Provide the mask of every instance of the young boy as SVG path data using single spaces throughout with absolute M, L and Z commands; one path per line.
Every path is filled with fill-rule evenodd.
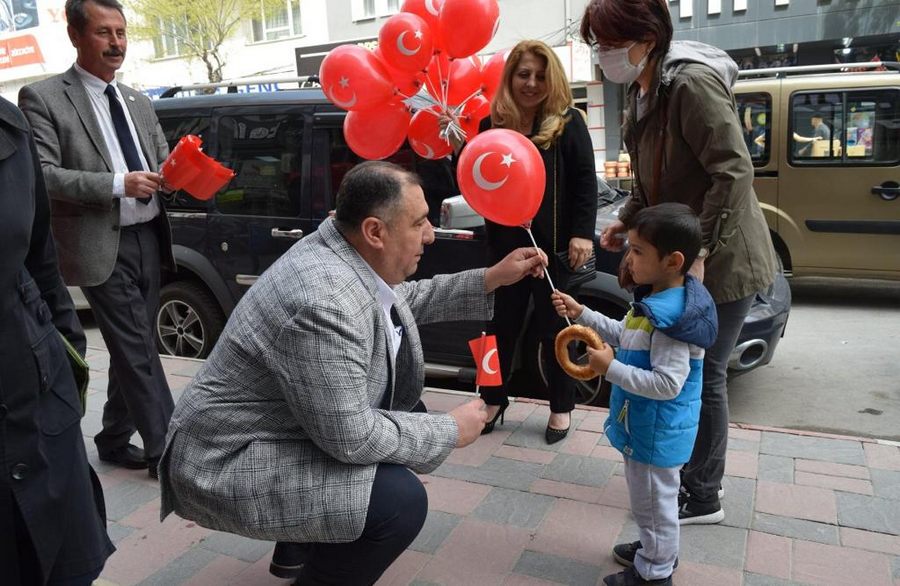
M 590 367 L 612 383 L 610 414 L 603 427 L 611 444 L 623 453 L 632 511 L 639 528 L 640 541 L 614 546 L 614 558 L 628 569 L 604 578 L 604 583 L 611 586 L 651 585 L 671 585 L 679 544 L 678 498 L 681 466 L 690 459 L 699 421 L 704 349 L 712 345 L 717 333 L 717 321 L 713 299 L 699 281 L 687 273 L 701 249 L 701 230 L 698 218 L 686 204 L 665 203 L 641 209 L 628 227 L 628 263 L 635 282 L 639 285 L 634 291 L 635 303 L 620 323 L 577 303 L 572 297 L 555 291 L 552 298 L 558 312 L 596 330 L 608 344 L 603 350 L 588 349 Z M 615 357 L 611 346 L 619 347 Z

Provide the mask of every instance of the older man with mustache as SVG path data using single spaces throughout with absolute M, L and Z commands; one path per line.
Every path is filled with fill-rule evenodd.
M 67 72 L 21 88 L 19 103 L 32 126 L 51 203 L 53 232 L 58 242 L 60 269 L 67 285 L 83 287 L 110 353 L 108 399 L 104 407 L 102 431 L 95 437 L 100 459 L 128 468 L 149 468 L 150 477 L 155 479 L 173 406 L 172 397 L 159 359 L 152 325 L 158 308 L 161 265 L 174 270 L 170 229 L 161 196 L 158 168 L 168 154 L 167 143 L 148 98 L 116 81 L 115 72 L 121 67 L 127 50 L 126 22 L 121 4 L 116 0 L 67 0 L 65 7 L 70 41 L 77 51 L 77 61 Z M 129 441 L 135 430 L 143 437 L 143 451 Z

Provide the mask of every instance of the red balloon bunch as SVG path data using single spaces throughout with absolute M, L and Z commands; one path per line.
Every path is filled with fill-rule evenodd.
M 342 45 L 330 51 L 321 64 L 319 77 L 323 90 L 330 101 L 349 112 L 344 123 L 344 134 L 348 144 L 358 155 L 368 159 L 382 159 L 396 152 L 407 138 L 419 156 L 436 159 L 452 153 L 450 136 L 463 140 L 470 139 L 478 133 L 479 122 L 490 113 L 490 99 L 498 88 L 506 51 L 496 54 L 483 66 L 475 53 L 485 47 L 493 37 L 499 23 L 499 8 L 497 0 L 404 0 L 400 12 L 387 19 L 379 32 L 377 50 L 371 51 L 357 45 Z M 421 109 L 412 116 L 410 103 Z

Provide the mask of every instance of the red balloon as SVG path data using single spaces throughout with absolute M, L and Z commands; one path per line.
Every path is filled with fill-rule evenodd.
M 388 73 L 390 79 L 394 86 L 394 93 L 405 97 L 409 97 L 418 93 L 425 82 L 425 75 L 424 71 L 403 71 L 393 68 L 385 61 L 380 48 L 376 48 L 373 52 L 377 58 L 381 61 Z
M 398 150 L 406 138 L 410 117 L 409 110 L 403 102 L 393 101 L 382 106 L 366 110 L 357 110 L 349 112 L 344 120 L 343 131 L 347 143 L 356 154 L 365 159 L 374 160 L 386 158 Z
M 431 60 L 433 49 L 433 41 L 430 27 L 424 20 L 415 14 L 400 12 L 390 17 L 380 29 L 378 37 L 380 50 L 386 64 L 393 68 L 404 71 L 416 71 L 423 70 Z
M 439 136 L 440 126 L 437 107 L 424 110 L 419 110 L 411 119 L 408 132 L 409 142 L 414 151 L 422 157 L 428 159 L 438 159 L 446 157 L 452 153 L 452 146 Z
M 460 113 L 459 118 L 460 125 L 466 134 L 466 140 L 470 140 L 475 136 L 479 134 L 479 127 L 482 120 L 486 117 L 490 115 L 490 103 L 483 95 L 478 95 L 469 100 L 465 105 Z
M 442 104 L 446 95 L 446 106 L 457 106 L 481 89 L 481 68 L 480 61 L 476 55 L 461 59 L 448 60 L 441 55 L 437 55 L 432 59 L 432 63 L 427 72 L 427 78 L 430 83 L 428 87 L 430 93 L 433 87 L 436 93 L 435 99 Z
M 436 50 L 443 46 L 440 37 L 439 32 L 438 19 L 444 0 L 405 0 L 401 6 L 401 12 L 414 14 L 425 20 L 432 32 L 433 48 Z
M 519 226 L 533 219 L 539 208 L 544 194 L 546 173 L 541 157 L 536 146 L 522 134 L 508 129 L 491 129 L 480 134 L 470 141 L 461 153 L 457 169 L 457 179 L 464 198 L 477 213 L 496 223 L 508 226 Z
M 320 82 L 327 98 L 337 106 L 350 111 L 368 109 L 387 102 L 394 94 L 394 87 L 384 66 L 371 51 L 356 45 L 341 45 L 331 50 L 324 59 L 320 67 Z
M 503 70 L 510 51 L 511 50 L 507 49 L 496 53 L 482 66 L 482 91 L 484 96 L 489 100 L 493 100 L 501 82 Z
M 459 58 L 474 54 L 486 46 L 494 36 L 499 22 L 499 8 L 497 0 L 447 0 L 441 8 L 439 19 L 439 30 L 443 45 L 450 57 Z
M 479 92 L 481 87 L 481 66 L 480 59 L 474 55 L 466 58 L 452 60 L 450 64 L 450 71 L 448 81 L 448 104 L 453 105 L 458 105 L 477 92 Z

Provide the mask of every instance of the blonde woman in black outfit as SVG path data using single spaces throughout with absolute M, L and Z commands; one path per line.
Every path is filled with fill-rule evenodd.
M 571 268 L 582 266 L 592 253 L 597 203 L 597 189 L 593 149 L 583 113 L 574 108 L 569 84 L 559 60 L 553 50 L 542 41 L 526 40 L 517 44 L 509 54 L 498 91 L 491 106 L 491 115 L 481 126 L 515 130 L 530 138 L 538 148 L 546 168 L 546 184 L 542 203 L 532 223 L 532 230 L 537 243 L 549 257 L 555 286 L 567 290 L 564 276 L 555 264 L 555 253 L 568 251 Z M 544 361 L 548 368 L 551 415 L 546 432 L 547 443 L 554 443 L 566 437 L 570 423 L 570 412 L 574 408 L 575 382 L 562 371 L 553 354 L 555 335 L 567 324 L 553 309 L 548 281 L 526 278 L 515 285 L 498 290 L 495 296 L 494 332 L 497 336 L 501 371 L 508 381 L 517 338 L 525 326 L 533 325 L 544 343 Z M 494 263 L 516 248 L 531 245 L 526 231 L 519 227 L 507 227 L 487 221 L 488 263 Z M 490 433 L 508 405 L 508 390 L 505 386 L 482 389 L 482 396 L 488 406 L 490 420 L 483 433 Z M 530 298 L 535 306 L 529 324 L 523 323 Z

